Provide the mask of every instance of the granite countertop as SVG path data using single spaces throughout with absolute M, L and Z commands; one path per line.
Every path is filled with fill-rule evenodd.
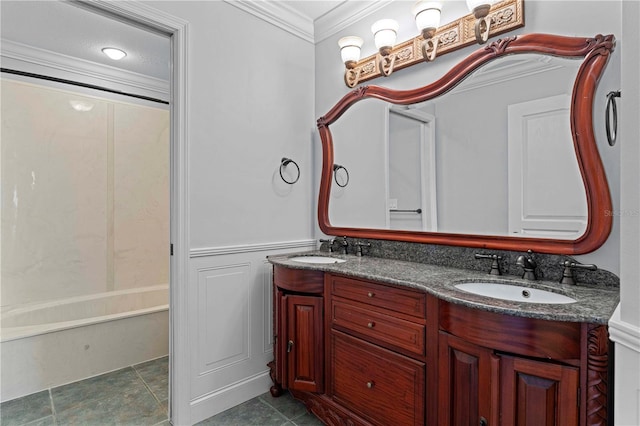
M 316 251 L 299 252 L 267 257 L 272 264 L 294 269 L 315 270 L 412 288 L 424 291 L 449 302 L 487 311 L 510 315 L 559 321 L 607 324 L 619 301 L 619 289 L 577 285 L 566 285 L 543 280 L 529 281 L 510 275 L 496 276 L 469 270 L 390 259 L 363 256 L 345 255 Z M 454 285 L 461 282 L 484 282 L 482 281 L 503 282 L 552 291 L 574 298 L 578 302 L 567 304 L 544 304 L 509 301 L 475 295 L 456 289 Z M 346 261 L 342 263 L 320 264 L 303 263 L 291 260 L 292 257 L 315 255 L 338 258 Z

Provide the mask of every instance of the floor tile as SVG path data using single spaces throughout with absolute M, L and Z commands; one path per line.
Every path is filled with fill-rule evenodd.
M 159 401 L 163 401 L 168 399 L 168 378 L 169 372 L 168 357 L 163 357 L 158 359 L 135 365 L 133 367 L 144 381 Z
M 53 415 L 52 416 L 48 416 L 44 418 L 26 424 L 23 426 L 56 426 L 57 424 L 55 419 Z
M 111 425 L 142 425 L 147 426 L 162 422 L 167 418 L 166 405 L 158 402 L 131 367 L 121 370 L 52 389 L 52 397 L 57 420 L 59 425 L 73 424 L 106 426 Z
M 78 405 L 85 404 L 108 398 L 121 393 L 125 390 L 132 391 L 147 391 L 145 386 L 132 368 L 127 368 L 51 389 L 54 410 L 58 413 L 73 408 Z
M 199 423 L 196 425 L 203 426 L 250 426 L 254 425 L 265 426 L 280 426 L 286 423 L 287 419 L 281 414 L 267 404 L 263 403 L 259 398 L 255 398 L 223 412 Z
M 314 415 L 310 413 L 306 412 L 304 414 L 291 420 L 292 424 L 299 426 L 323 426 L 324 424 Z
M 113 426 L 120 425 L 133 426 L 137 425 L 142 426 L 154 425 L 167 419 L 166 411 L 147 390 L 145 394 L 134 393 L 123 390 L 123 395 L 113 395 L 104 399 L 94 400 L 90 402 L 77 405 L 70 409 L 56 413 L 58 425 L 70 425 Z
M 0 424 L 3 426 L 22 425 L 42 419 L 52 415 L 51 402 L 48 389 L 31 395 L 5 402 L 0 405 Z
M 300 416 L 307 412 L 306 407 L 299 401 L 292 397 L 290 393 L 286 392 L 279 397 L 275 398 L 268 392 L 259 397 L 261 400 L 274 408 L 288 419 L 290 420 Z

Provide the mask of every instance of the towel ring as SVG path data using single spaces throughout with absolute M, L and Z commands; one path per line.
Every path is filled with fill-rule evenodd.
M 621 91 L 612 91 L 607 94 L 607 101 L 605 113 L 605 122 L 606 134 L 608 142 L 610 146 L 614 146 L 616 142 L 617 134 L 617 107 L 616 102 L 614 98 L 621 97 Z
M 285 183 L 290 184 L 294 184 L 299 180 L 300 176 L 300 169 L 298 165 L 294 160 L 284 157 L 283 157 L 281 161 L 281 162 L 279 170 L 280 176 Z M 287 168 L 285 167 L 291 163 L 295 166 L 297 170 L 297 174 L 296 178 L 292 181 L 289 181 L 284 177 L 283 172 L 283 168 Z
M 343 166 L 338 164 L 334 164 L 333 166 L 334 176 L 334 180 L 338 186 L 343 188 L 347 186 L 349 182 L 349 174 L 347 169 Z M 346 173 L 346 181 L 344 184 L 340 184 L 337 179 L 336 174 L 337 176 L 337 171 L 341 169 Z

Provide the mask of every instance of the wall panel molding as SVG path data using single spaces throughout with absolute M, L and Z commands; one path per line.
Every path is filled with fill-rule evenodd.
M 190 257 L 195 258 L 213 256 L 219 256 L 233 254 L 267 251 L 298 249 L 313 249 L 317 248 L 317 241 L 314 239 L 308 239 L 306 240 L 302 240 L 278 242 L 266 243 L 250 244 L 231 246 L 196 248 L 190 250 Z
M 267 364 L 273 360 L 273 295 L 272 266 L 265 257 L 269 255 L 298 252 L 316 247 L 315 239 L 294 241 L 243 245 L 192 250 L 190 262 L 190 281 L 196 284 L 187 305 L 198 308 L 189 310 L 191 328 L 188 333 L 192 348 L 189 378 L 190 390 L 191 423 L 197 422 L 268 391 L 271 384 Z

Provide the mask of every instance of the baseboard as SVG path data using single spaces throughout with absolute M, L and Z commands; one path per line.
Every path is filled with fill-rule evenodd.
M 191 401 L 191 423 L 194 424 L 258 396 L 267 392 L 272 384 L 268 370 L 254 376 L 233 384 L 201 397 L 195 400 Z
M 609 329 L 610 339 L 618 345 L 621 345 L 640 354 L 640 327 L 626 322 L 622 321 L 620 315 L 620 304 L 614 312 L 614 313 L 609 321 Z

